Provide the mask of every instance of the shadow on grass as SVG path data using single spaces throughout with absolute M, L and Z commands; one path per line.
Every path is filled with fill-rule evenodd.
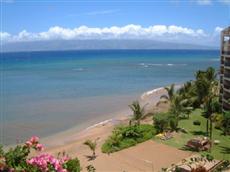
M 230 147 L 224 146 L 220 146 L 221 150 L 221 153 L 226 154 L 230 154 Z
M 187 146 L 182 146 L 184 147 L 179 148 L 180 150 L 185 151 L 196 152 L 200 152 L 198 150 L 191 148 Z
M 192 134 L 197 136 L 198 135 L 207 136 L 207 133 L 203 131 L 193 131 L 191 132 Z

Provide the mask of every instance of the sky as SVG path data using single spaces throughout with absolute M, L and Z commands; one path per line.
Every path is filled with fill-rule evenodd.
M 219 43 L 219 34 L 222 29 L 230 25 L 230 0 L 154 0 L 103 0 L 65 0 L 67 1 L 49 0 L 1 0 L 1 28 L 0 37 L 2 43 L 26 41 L 57 40 L 98 39 L 146 39 L 172 41 L 180 42 L 216 45 Z

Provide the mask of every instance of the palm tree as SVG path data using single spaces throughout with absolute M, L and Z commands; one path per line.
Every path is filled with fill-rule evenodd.
M 209 87 L 207 91 L 207 95 L 204 98 L 204 115 L 207 119 L 206 126 L 206 132 L 208 136 L 210 133 L 210 139 L 212 139 L 212 131 L 213 125 L 212 127 L 213 119 L 212 121 L 214 113 L 222 112 L 221 111 L 219 100 L 219 86 L 218 82 L 213 78 L 215 78 L 213 70 L 210 68 L 207 69 L 210 70 L 209 73 L 207 72 L 207 79 L 209 79 Z
M 95 152 L 97 144 L 95 139 L 95 141 L 90 140 L 86 140 L 84 143 L 84 145 L 87 145 L 93 153 L 92 156 L 94 159 L 96 157 L 96 153 Z
M 166 87 L 165 88 L 166 92 L 167 90 L 167 95 L 163 95 L 159 98 L 161 99 L 164 98 L 170 101 L 171 102 L 175 94 L 175 84 L 171 84 L 170 86 Z
M 213 122 L 214 121 L 213 117 L 215 113 L 219 113 L 221 110 L 219 101 L 219 97 L 215 96 L 210 96 L 212 95 L 208 96 L 206 101 L 204 105 L 204 115 L 207 119 L 206 127 L 206 131 L 207 135 L 211 136 L 210 137 L 210 141 L 212 138 Z
M 204 104 L 205 100 L 212 90 L 211 90 L 216 83 L 216 76 L 215 69 L 211 67 L 210 67 L 205 71 L 200 71 L 202 70 L 197 71 L 195 75 L 196 79 L 195 83 L 196 89 L 197 99 L 200 105 Z
M 141 107 L 139 102 L 138 101 L 134 101 L 131 105 L 129 105 L 130 108 L 133 112 L 133 120 L 137 121 L 137 124 L 140 125 L 140 120 L 143 118 L 144 114 L 144 107 Z

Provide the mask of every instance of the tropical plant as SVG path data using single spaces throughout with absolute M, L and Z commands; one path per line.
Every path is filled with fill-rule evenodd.
M 78 158 L 73 158 L 75 159 L 71 159 L 67 161 L 64 165 L 65 169 L 67 169 L 68 172 L 80 172 L 81 171 L 80 164 L 80 160 L 79 162 Z
M 209 134 L 210 138 L 211 140 L 212 138 L 213 122 L 215 122 L 215 114 L 220 112 L 220 108 L 219 99 L 218 97 L 213 97 L 209 96 L 205 102 L 204 107 L 204 115 L 207 119 L 206 128 L 206 132 L 208 136 Z
M 189 118 L 189 115 L 193 109 L 193 107 L 191 107 L 188 101 L 188 99 L 183 99 L 182 95 L 176 94 L 173 98 L 171 102 L 170 109 L 170 113 L 174 115 L 177 122 L 178 123 L 181 116 L 181 115 L 186 114 Z
M 113 130 L 111 137 L 110 135 L 109 137 L 102 146 L 102 148 L 101 148 L 103 153 L 110 153 L 114 152 L 130 147 L 147 140 L 152 139 L 155 134 L 156 133 L 154 128 L 152 125 L 146 124 L 142 124 L 138 125 L 118 126 Z
M 141 107 L 140 103 L 138 101 L 134 101 L 131 105 L 129 105 L 130 108 L 133 112 L 133 120 L 136 121 L 137 125 L 140 125 L 140 121 L 144 116 L 144 107 Z
M 159 113 L 157 114 L 156 114 L 153 116 L 154 126 L 156 130 L 157 133 L 161 133 L 165 131 L 165 129 L 166 131 L 169 125 L 169 117 L 168 113 Z
M 164 99 L 162 98 L 166 99 L 171 102 L 171 101 L 173 98 L 175 94 L 175 84 L 171 84 L 170 86 L 165 87 L 166 92 L 167 90 L 167 95 L 163 95 L 159 98 L 162 99 Z
M 206 100 L 209 95 L 210 97 L 210 93 L 218 94 L 218 87 L 213 87 L 219 83 L 216 81 L 216 73 L 214 68 L 210 67 L 205 71 L 200 71 L 202 70 L 197 71 L 195 77 L 196 75 L 195 87 L 196 85 L 196 92 L 199 104 L 200 102 L 200 106 L 201 104 L 205 103 Z
M 230 111 L 228 111 L 224 113 L 223 116 L 222 125 L 222 129 L 225 135 L 230 135 Z
M 153 116 L 153 122 L 154 128 L 155 128 L 157 133 L 161 133 L 168 130 L 175 131 L 178 129 L 178 122 L 175 117 L 175 116 L 169 113 L 158 113 Z
M 95 141 L 90 140 L 86 140 L 84 143 L 84 145 L 88 146 L 92 152 L 92 157 L 95 158 L 96 157 L 96 153 L 95 152 L 97 144 L 95 139 Z
M 45 148 L 39 142 L 39 138 L 35 136 L 34 136 L 24 144 L 18 145 L 14 148 L 9 149 L 8 151 L 4 152 L 2 148 L 1 147 L 0 164 L 0 171 L 7 172 L 11 171 L 14 172 L 28 172 L 42 172 L 46 171 L 59 172 L 78 172 L 80 171 L 80 164 L 77 158 L 73 159 L 67 156 L 57 157 L 57 158 L 47 153 L 41 153 L 36 156 L 33 157 L 29 156 L 30 153 L 32 149 L 33 149 L 40 152 Z M 73 168 L 73 165 L 70 164 L 75 164 Z

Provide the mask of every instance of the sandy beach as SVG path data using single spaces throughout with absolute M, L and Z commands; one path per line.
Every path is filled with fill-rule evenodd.
M 66 152 L 69 156 L 73 157 L 77 157 L 80 159 L 82 170 L 86 172 L 86 166 L 91 164 L 99 171 L 157 171 L 161 170 L 161 168 L 169 166 L 174 163 L 176 163 L 185 158 L 191 155 L 191 153 L 179 150 L 175 148 L 165 145 L 157 143 L 151 140 L 145 142 L 137 145 L 133 147 L 108 155 L 101 152 L 101 146 L 104 142 L 106 138 L 110 135 L 114 127 L 119 124 L 127 124 L 131 116 L 131 112 L 128 108 L 116 114 L 117 116 L 111 119 L 106 120 L 89 127 L 79 132 L 74 131 L 74 128 L 70 130 L 46 138 L 41 141 L 44 145 L 47 145 L 46 150 L 48 152 L 56 155 L 60 152 Z M 161 111 L 165 111 L 169 108 L 167 103 L 156 106 L 156 102 L 157 103 L 162 95 L 167 93 L 163 88 L 159 88 L 146 92 L 140 96 L 139 100 L 142 105 L 145 106 L 145 110 L 147 114 L 150 112 L 152 113 Z M 88 139 L 97 139 L 97 146 L 96 153 L 97 157 L 95 160 L 91 161 L 88 160 L 87 156 L 91 154 L 90 150 L 82 143 Z M 146 117 L 141 123 L 152 123 L 152 117 Z

